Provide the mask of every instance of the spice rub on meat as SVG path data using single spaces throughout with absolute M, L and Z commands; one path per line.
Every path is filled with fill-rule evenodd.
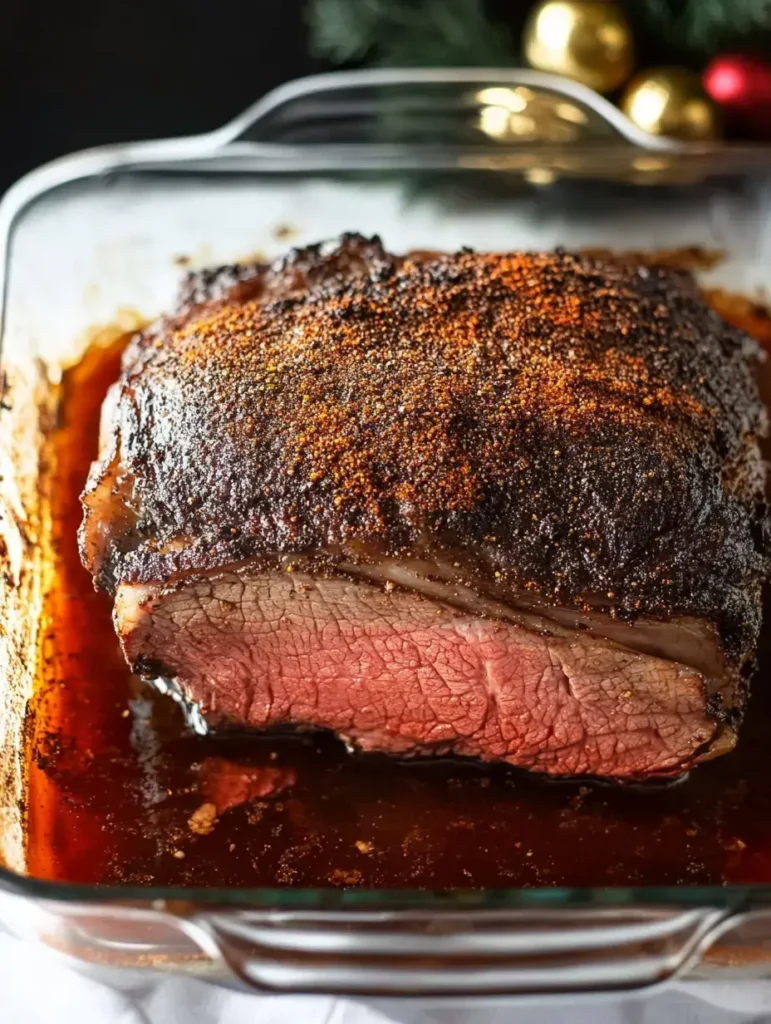
M 407 754 L 440 751 L 503 760 L 548 773 L 639 777 L 677 773 L 732 746 L 760 626 L 760 590 L 766 569 L 764 469 L 756 442 L 766 423 L 753 377 L 757 346 L 706 306 L 691 275 L 671 268 L 572 253 L 477 253 L 390 255 L 376 239 L 348 235 L 333 243 L 296 250 L 274 265 L 249 264 L 189 276 L 177 311 L 136 336 L 125 353 L 122 376 L 106 405 L 102 452 L 84 493 L 83 558 L 98 584 L 115 594 L 116 626 L 129 661 L 145 674 L 171 676 L 211 722 L 331 728 L 359 747 Z

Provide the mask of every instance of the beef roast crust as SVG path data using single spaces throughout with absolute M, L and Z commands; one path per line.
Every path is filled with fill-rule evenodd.
M 341 559 L 451 553 L 467 585 L 483 590 L 487 580 L 565 607 L 600 609 L 618 617 L 693 615 L 717 624 L 727 654 L 739 661 L 754 647 L 759 628 L 759 590 L 766 566 L 764 471 L 756 440 L 767 426 L 752 373 L 758 346 L 706 306 L 690 273 L 667 267 L 564 252 L 392 256 L 376 240 L 348 234 L 337 242 L 296 250 L 271 267 L 255 263 L 189 277 L 177 312 L 138 334 L 127 349 L 113 417 L 112 443 L 93 470 L 84 498 L 83 558 L 103 587 L 156 581 L 266 555 L 318 552 L 317 572 Z M 121 513 L 105 517 L 105 492 Z

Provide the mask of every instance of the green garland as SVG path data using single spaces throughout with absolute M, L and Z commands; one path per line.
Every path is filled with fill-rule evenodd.
M 314 0 L 309 7 L 310 44 L 313 54 L 339 64 L 362 61 L 371 64 L 393 66 L 508 66 L 512 63 L 513 41 L 506 27 L 498 26 L 488 18 L 482 0 Z
M 310 0 L 307 10 L 311 53 L 335 64 L 363 63 L 385 66 L 515 66 L 521 63 L 520 42 L 522 27 L 534 0 L 399 0 Z M 625 9 L 634 31 L 639 63 L 647 66 L 674 62 L 700 69 L 714 53 L 731 49 L 748 49 L 771 56 L 771 0 L 624 0 Z
M 625 6 L 631 22 L 641 22 L 648 33 L 657 33 L 672 46 L 700 55 L 709 56 L 733 45 L 754 45 L 753 35 L 758 32 L 767 34 L 771 26 L 771 0 L 627 0 Z

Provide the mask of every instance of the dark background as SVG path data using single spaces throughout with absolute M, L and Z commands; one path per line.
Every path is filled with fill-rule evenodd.
M 325 69 L 308 56 L 301 0 L 43 0 L 0 0 L 0 194 L 23 173 L 54 157 L 92 145 L 198 132 L 218 127 L 272 87 L 287 79 Z

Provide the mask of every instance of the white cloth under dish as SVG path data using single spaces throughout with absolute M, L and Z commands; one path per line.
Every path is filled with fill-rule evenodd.
M 621 999 L 595 998 L 517 1001 L 466 1009 L 450 1006 L 427 1007 L 412 1003 L 381 1002 L 374 1006 L 325 997 L 263 996 L 231 992 L 185 978 L 163 978 L 135 975 L 117 992 L 65 965 L 56 954 L 0 934 L 0 1024 L 214 1024 L 763 1024 L 771 1020 L 771 982 L 745 982 L 728 985 L 684 984 L 673 986 L 652 996 Z

